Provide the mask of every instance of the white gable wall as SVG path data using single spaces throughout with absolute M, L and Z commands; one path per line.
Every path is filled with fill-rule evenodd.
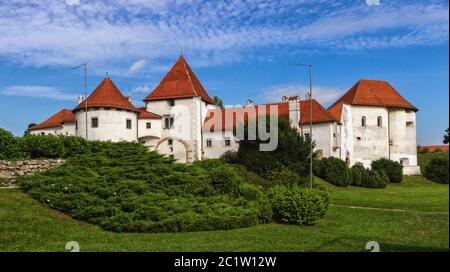
M 49 128 L 33 130 L 30 131 L 30 134 L 35 135 L 57 135 L 74 136 L 76 135 L 75 130 L 75 122 L 73 123 L 68 123 L 64 124 L 61 126 Z

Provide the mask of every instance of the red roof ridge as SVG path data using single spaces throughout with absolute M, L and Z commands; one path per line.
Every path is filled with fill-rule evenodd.
M 63 125 L 65 123 L 74 123 L 76 120 L 75 115 L 71 110 L 67 109 L 63 109 L 53 115 L 49 118 L 42 122 L 29 128 L 28 130 L 46 129 L 47 128 L 59 127 Z

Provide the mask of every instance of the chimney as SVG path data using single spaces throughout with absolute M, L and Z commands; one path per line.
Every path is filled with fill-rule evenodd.
M 79 95 L 78 98 L 78 103 L 80 104 L 84 99 L 82 95 Z
M 251 99 L 247 99 L 247 106 L 253 106 L 253 101 Z
M 289 120 L 291 124 L 291 127 L 296 130 L 299 130 L 300 114 L 300 100 L 299 96 L 292 96 L 286 99 L 288 99 L 289 116 Z
M 130 103 L 132 102 L 132 100 L 131 96 L 128 96 L 127 98 Z
M 287 96 L 282 96 L 281 99 L 282 102 L 286 102 L 288 100 Z

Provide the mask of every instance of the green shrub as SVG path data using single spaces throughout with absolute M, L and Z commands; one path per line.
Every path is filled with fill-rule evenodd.
M 428 147 L 421 147 L 423 148 L 418 148 L 418 153 L 421 154 L 426 154 L 430 153 L 430 151 Z
M 281 222 L 298 225 L 312 225 L 317 223 L 319 219 L 323 218 L 325 216 L 328 206 L 328 200 L 323 191 L 319 191 L 315 189 L 310 189 L 298 186 L 276 186 L 270 190 L 269 197 L 271 201 L 272 205 L 274 219 Z
M 305 178 L 302 179 L 298 174 L 290 170 L 285 166 L 281 164 L 278 164 L 278 165 L 263 175 L 264 178 L 270 181 L 275 185 L 297 185 L 304 184 L 305 182 Z
M 385 173 L 389 178 L 390 182 L 395 183 L 400 183 L 402 180 L 403 176 L 402 165 L 399 163 L 391 160 L 385 159 L 378 159 L 380 160 L 373 161 L 371 165 L 373 170 L 381 172 L 384 171 Z
M 259 139 L 255 140 L 241 139 L 239 143 L 239 148 L 236 159 L 236 163 L 240 164 L 259 175 L 263 175 L 270 172 L 274 169 L 278 168 L 281 163 L 283 165 L 301 177 L 307 177 L 309 174 L 310 148 L 315 143 L 308 138 L 301 137 L 297 131 L 293 130 L 288 121 L 280 118 L 278 120 L 278 144 L 275 150 L 271 151 L 260 151 L 260 144 L 267 144 L 267 142 Z M 269 122 L 273 117 L 265 119 Z
M 359 186 L 369 188 L 385 188 L 387 184 L 388 182 L 389 184 L 389 177 L 382 170 L 381 172 L 371 169 L 373 170 L 366 170 L 361 183 Z
M 345 162 L 337 158 L 332 157 L 328 157 L 321 160 L 315 163 L 313 167 L 316 175 L 328 182 L 335 185 L 342 186 L 346 186 L 352 183 L 352 175 L 350 170 L 347 166 Z
M 443 183 L 448 184 L 449 180 L 449 162 L 448 158 L 433 158 L 425 168 L 425 177 L 430 180 L 439 183 Z
M 88 143 L 85 139 L 81 137 L 71 136 L 59 136 L 59 139 L 62 143 L 64 147 L 64 157 L 68 157 L 73 156 L 79 154 L 83 154 L 89 152 L 90 152 L 90 147 Z
M 272 212 L 269 199 L 260 187 L 246 183 L 239 174 L 239 169 L 220 160 L 212 160 L 190 165 L 178 164 L 154 152 L 149 152 L 145 146 L 135 143 L 99 143 L 89 143 L 91 152 L 71 156 L 63 166 L 30 176 L 20 177 L 17 181 L 21 188 L 43 204 L 69 214 L 74 218 L 86 221 L 108 230 L 119 232 L 172 232 L 228 229 L 252 226 L 259 223 L 270 221 Z
M 361 163 L 356 163 L 351 167 L 352 177 L 352 181 L 351 185 L 356 186 L 361 186 L 363 183 L 368 171 Z
M 4 160 L 17 159 L 21 158 L 23 155 L 20 151 L 17 140 L 13 135 L 13 134 L 7 131 L 0 128 L 0 160 Z
M 237 163 L 237 152 L 235 151 L 226 151 L 223 155 L 222 153 L 221 159 L 228 163 L 232 164 Z
M 20 149 L 31 158 L 60 158 L 65 156 L 65 149 L 63 144 L 59 137 L 52 135 L 25 135 L 24 137 L 20 138 L 19 143 Z
M 210 169 L 210 172 L 212 183 L 213 188 L 221 193 L 225 193 L 233 195 L 237 195 L 239 192 L 239 187 L 242 182 L 242 178 L 240 177 L 238 173 L 232 166 L 227 166 L 223 165 L 218 167 Z

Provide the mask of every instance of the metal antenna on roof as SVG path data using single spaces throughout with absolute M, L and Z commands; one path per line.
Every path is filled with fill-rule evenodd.
M 312 121 L 313 109 L 312 111 L 313 106 L 312 85 L 312 64 L 292 63 L 288 65 L 307 67 L 309 67 L 309 91 L 307 95 L 309 96 L 310 106 L 310 131 L 309 129 L 310 135 L 309 133 L 310 141 L 310 187 L 311 189 L 314 181 L 313 168 L 313 146 L 312 135 L 313 137 L 312 130 Z
M 84 87 L 85 105 L 85 124 L 86 140 L 88 140 L 88 106 L 87 87 L 87 64 L 85 63 L 81 64 L 81 65 L 71 68 L 73 70 L 78 68 L 83 67 L 84 73 Z

